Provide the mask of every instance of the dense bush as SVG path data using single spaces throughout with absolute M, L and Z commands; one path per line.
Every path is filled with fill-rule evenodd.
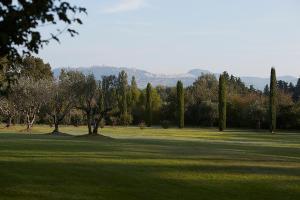
M 170 127 L 171 123 L 171 122 L 167 120 L 163 120 L 162 122 L 161 120 L 161 124 L 162 128 L 167 129 Z

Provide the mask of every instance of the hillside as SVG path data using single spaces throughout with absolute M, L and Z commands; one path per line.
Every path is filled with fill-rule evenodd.
M 132 68 L 122 68 L 107 66 L 94 66 L 92 67 L 80 67 L 75 69 L 82 72 L 86 74 L 90 73 L 94 74 L 96 78 L 100 80 L 102 76 L 111 75 L 116 75 L 123 70 L 126 71 L 129 77 L 135 76 L 139 87 L 144 88 L 148 82 L 155 86 L 160 85 L 171 86 L 175 86 L 177 81 L 180 80 L 187 86 L 191 85 L 201 74 L 208 74 L 212 72 L 200 69 L 193 69 L 184 74 L 171 75 L 161 74 L 157 74 L 153 73 L 143 70 Z M 270 82 L 268 78 L 255 77 L 245 76 L 246 77 L 241 77 L 242 81 L 248 86 L 252 85 L 258 89 L 263 90 L 264 86 Z M 288 82 L 292 82 L 296 85 L 297 77 L 289 76 L 279 76 L 277 80 L 282 80 Z M 55 77 L 59 75 L 61 68 L 57 68 L 53 70 Z M 220 73 L 213 73 L 218 77 Z

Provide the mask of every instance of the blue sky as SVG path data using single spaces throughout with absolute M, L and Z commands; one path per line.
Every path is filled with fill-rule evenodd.
M 72 3 L 84 6 L 88 9 L 88 15 L 83 17 L 84 25 L 75 28 L 79 31 L 80 35 L 74 38 L 63 35 L 60 44 L 53 42 L 38 54 L 54 67 L 72 67 L 98 65 L 106 65 L 124 67 L 133 67 L 148 70 L 152 72 L 173 74 L 186 72 L 190 69 L 195 68 L 207 69 L 213 72 L 220 72 L 226 70 L 237 75 L 249 75 L 268 76 L 271 66 L 275 66 L 279 75 L 300 75 L 300 0 L 294 0 L 153 0 L 71 0 Z

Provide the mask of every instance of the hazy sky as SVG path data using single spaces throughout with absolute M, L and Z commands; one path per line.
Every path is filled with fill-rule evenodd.
M 183 73 L 193 68 L 207 69 L 213 72 L 220 72 L 225 70 L 238 75 L 251 75 L 268 76 L 271 66 L 275 66 L 279 75 L 300 75 L 300 0 L 294 0 L 109 0 L 74 0 L 70 2 L 87 7 L 88 15 L 83 17 L 84 25 L 76 28 L 80 35 L 72 39 L 66 35 L 62 36 L 61 45 L 53 42 L 42 50 L 39 56 L 43 58 L 54 67 L 72 67 L 98 65 L 106 65 L 124 67 L 133 67 L 159 73 Z

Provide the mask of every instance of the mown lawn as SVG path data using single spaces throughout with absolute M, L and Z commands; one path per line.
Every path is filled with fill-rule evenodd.
M 55 199 L 67 200 L 71 199 L 140 200 L 152 199 L 159 200 L 193 199 L 198 200 L 233 200 L 237 199 L 250 200 L 283 200 L 288 199 L 295 200 L 300 199 L 300 133 L 280 133 L 273 135 L 266 132 L 252 132 L 233 130 L 221 134 L 213 129 L 171 129 L 165 130 L 156 128 L 140 130 L 139 128 L 104 128 L 103 134 L 112 138 L 95 137 L 91 138 L 77 136 L 86 133 L 86 128 L 63 127 L 62 131 L 75 135 L 68 137 L 51 136 L 43 134 L 51 131 L 47 126 L 40 126 L 33 129 L 33 135 L 20 131 L 23 127 L 18 127 L 0 130 L 0 200 Z

